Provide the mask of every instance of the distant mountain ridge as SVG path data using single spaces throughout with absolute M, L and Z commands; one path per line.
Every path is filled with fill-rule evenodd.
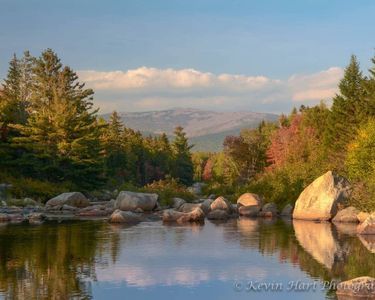
M 216 151 L 221 148 L 223 138 L 229 133 L 235 134 L 239 133 L 242 128 L 255 128 L 262 120 L 271 121 L 275 121 L 279 118 L 275 114 L 251 112 L 220 112 L 186 108 L 178 108 L 159 111 L 135 112 L 119 112 L 119 115 L 126 126 L 135 129 L 148 133 L 157 134 L 165 133 L 172 136 L 176 126 L 182 126 L 193 144 L 195 144 L 195 150 Z M 110 114 L 103 114 L 104 119 L 109 119 Z

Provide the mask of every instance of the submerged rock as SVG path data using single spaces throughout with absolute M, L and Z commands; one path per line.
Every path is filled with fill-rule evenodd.
M 358 223 L 358 219 L 357 216 L 359 211 L 354 207 L 347 207 L 347 208 L 340 210 L 333 219 L 332 221 L 335 222 L 341 222 L 354 223 Z
M 114 211 L 110 217 L 109 222 L 112 223 L 120 223 L 135 224 L 141 222 L 141 218 L 139 215 L 139 214 L 129 211 L 123 211 L 118 209 Z
M 47 201 L 46 206 L 49 207 L 61 207 L 64 205 L 68 205 L 74 207 L 85 207 L 90 205 L 89 201 L 82 193 L 78 192 L 71 192 L 67 193 L 63 193 Z
M 140 207 L 144 211 L 151 211 L 156 208 L 157 205 L 158 195 L 154 193 L 138 193 L 127 191 L 121 191 L 118 196 L 115 203 L 115 208 L 125 211 L 133 211 Z
M 375 213 L 372 213 L 365 221 L 358 225 L 357 229 L 357 233 L 363 235 L 371 235 L 375 234 Z
M 336 174 L 329 170 L 327 173 L 314 180 L 300 195 L 295 204 L 295 207 L 293 213 L 293 218 L 297 219 L 314 220 L 324 221 L 329 220 L 335 216 L 338 210 L 338 205 L 346 200 L 350 196 L 351 190 L 351 186 L 347 179 Z
M 337 286 L 337 290 L 336 293 L 339 299 L 350 299 L 375 299 L 375 278 L 370 277 L 366 276 L 363 276 L 339 283 Z

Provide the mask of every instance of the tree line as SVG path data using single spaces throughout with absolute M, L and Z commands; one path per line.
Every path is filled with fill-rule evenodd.
M 302 105 L 299 109 L 294 108 L 289 115 L 281 115 L 277 124 L 263 122 L 255 129 L 244 129 L 239 136 L 229 136 L 225 139 L 222 153 L 196 153 L 193 158 L 196 166 L 195 171 L 195 178 L 210 183 L 206 191 L 216 193 L 234 195 L 247 191 L 257 192 L 264 196 L 267 201 L 273 201 L 281 205 L 294 202 L 302 190 L 317 177 L 329 170 L 333 170 L 349 178 L 353 186 L 353 191 L 351 203 L 363 209 L 375 209 L 375 203 L 375 58 L 372 59 L 372 67 L 365 76 L 362 72 L 357 58 L 353 55 L 338 86 L 338 92 L 331 100 L 331 104 L 322 102 L 318 105 L 311 107 Z
M 182 127 L 176 127 L 174 140 L 170 141 L 167 135 L 153 136 L 144 136 L 139 132 L 125 126 L 117 112 L 113 112 L 108 122 L 98 115 L 98 110 L 93 107 L 93 90 L 85 87 L 85 83 L 80 83 L 77 74 L 69 67 L 64 65 L 54 51 L 47 49 L 38 57 L 33 57 L 27 50 L 21 59 L 14 55 L 10 62 L 7 75 L 0 89 L 0 179 L 16 183 L 27 178 L 26 183 L 37 185 L 40 180 L 40 189 L 45 189 L 47 183 L 83 190 L 90 190 L 105 187 L 116 187 L 126 183 L 141 186 L 167 178 L 174 178 L 184 185 L 192 184 L 193 170 L 191 148 Z

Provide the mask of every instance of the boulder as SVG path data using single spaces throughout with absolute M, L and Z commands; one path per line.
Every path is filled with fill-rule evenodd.
M 293 206 L 291 204 L 287 204 L 283 209 L 281 212 L 281 216 L 291 216 L 293 212 Z
M 56 207 L 60 206 L 67 205 L 75 207 L 85 207 L 91 204 L 90 203 L 89 201 L 82 193 L 78 192 L 70 192 L 68 193 L 63 193 L 47 201 L 46 206 L 51 207 Z
M 229 217 L 229 215 L 227 211 L 219 209 L 215 210 L 214 210 L 208 213 L 207 218 L 210 220 L 227 220 Z
M 205 199 L 201 204 L 201 209 L 205 212 L 203 213 L 208 214 L 210 211 L 210 209 L 212 202 L 215 200 L 211 199 Z
M 240 216 L 251 217 L 257 217 L 260 210 L 260 206 L 256 205 L 253 205 L 249 206 L 241 206 L 238 208 L 238 212 Z
M 21 223 L 25 221 L 25 217 L 21 214 L 10 214 L 9 217 L 9 221 L 12 223 Z
M 205 215 L 201 208 L 197 207 L 190 212 L 182 212 L 171 209 L 165 210 L 163 213 L 162 218 L 163 222 L 175 222 L 179 223 L 196 222 L 200 222 L 204 221 Z
M 115 204 L 115 208 L 125 211 L 133 211 L 140 207 L 144 211 L 152 211 L 157 205 L 158 195 L 154 193 L 139 193 L 127 191 L 121 191 L 117 197 Z
M 364 222 L 370 215 L 369 213 L 365 212 L 360 212 L 357 214 L 357 218 L 359 222 L 360 223 Z
M 239 197 L 237 201 L 237 205 L 238 207 L 243 206 L 257 206 L 261 207 L 262 205 L 262 201 L 261 197 L 256 194 L 252 193 L 245 193 Z
M 192 211 L 197 208 L 201 208 L 202 206 L 202 204 L 192 203 L 185 203 L 181 205 L 177 210 L 180 212 L 186 213 L 190 213 Z
M 120 223 L 135 224 L 140 222 L 141 221 L 141 217 L 137 214 L 133 212 L 129 211 L 123 211 L 118 209 L 114 211 L 110 217 L 109 222 L 114 223 Z
M 30 224 L 38 224 L 42 223 L 42 221 L 47 217 L 42 213 L 32 213 L 28 215 L 28 220 Z
M 295 207 L 293 213 L 293 218 L 298 219 L 311 220 L 326 221 L 332 219 L 336 214 L 338 210 L 338 205 L 343 203 L 351 195 L 351 186 L 347 179 L 336 174 L 331 171 L 329 171 L 318 178 L 309 185 L 300 195 L 295 204 Z
M 375 234 L 375 213 L 372 213 L 366 220 L 357 226 L 357 233 L 362 235 L 366 235 L 371 234 L 369 235 Z
M 206 184 L 201 182 L 197 182 L 192 185 L 192 186 L 188 188 L 188 191 L 196 195 L 202 195 L 202 189 Z
M 359 212 L 355 207 L 347 207 L 347 208 L 340 210 L 332 220 L 334 222 L 339 222 L 354 223 L 358 223 L 358 219 L 357 216 Z
M 259 216 L 264 217 L 273 217 L 277 216 L 278 212 L 278 210 L 276 204 L 272 203 L 268 203 L 264 205 L 262 209 L 259 213 Z
M 67 211 L 71 211 L 73 212 L 78 210 L 80 208 L 76 207 L 70 205 L 64 204 L 61 209 Z M 91 206 L 86 206 L 89 207 Z
M 186 202 L 184 199 L 178 198 L 174 198 L 172 199 L 173 205 L 172 204 L 173 208 L 177 209 Z
M 231 204 L 228 200 L 221 196 L 217 198 L 211 203 L 210 208 L 211 211 L 218 210 L 223 210 L 227 212 L 227 213 L 231 213 L 232 212 L 232 208 Z
M 336 293 L 339 299 L 360 299 L 358 298 L 365 299 L 375 299 L 375 278 L 365 276 L 338 283 Z
M 359 240 L 362 242 L 362 243 L 370 252 L 375 254 L 375 235 L 358 235 Z

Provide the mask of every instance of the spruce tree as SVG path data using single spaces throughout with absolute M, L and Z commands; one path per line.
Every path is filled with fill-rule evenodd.
M 124 142 L 122 138 L 124 127 L 121 121 L 120 115 L 115 111 L 111 114 L 109 122 L 105 129 L 103 130 L 104 132 L 102 139 L 104 144 L 105 168 L 105 172 L 107 177 L 113 184 L 118 185 L 123 183 L 126 181 L 127 159 L 126 147 L 124 146 Z
M 192 160 L 190 151 L 192 147 L 188 144 L 188 140 L 184 131 L 182 127 L 178 126 L 174 131 L 175 137 L 172 147 L 174 156 L 174 166 L 172 174 L 175 178 L 179 179 L 180 182 L 185 185 L 191 185 L 193 181 L 193 177 L 194 173 Z

